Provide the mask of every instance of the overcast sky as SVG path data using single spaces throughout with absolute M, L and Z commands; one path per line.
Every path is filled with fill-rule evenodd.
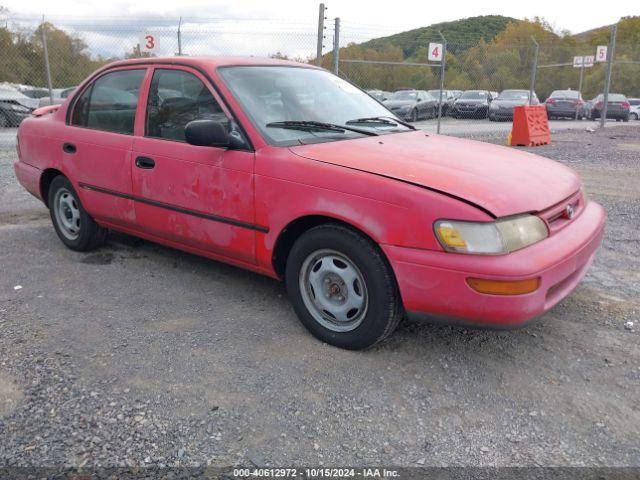
M 400 31 L 439 22 L 480 15 L 497 14 L 519 18 L 545 17 L 556 29 L 567 29 L 574 33 L 616 22 L 621 16 L 640 15 L 640 0 L 579 1 L 543 0 L 525 1 L 503 0 L 460 0 L 452 2 L 421 0 L 397 0 L 390 3 L 372 0 L 328 0 L 324 3 L 329 7 L 328 17 L 340 16 L 344 22 L 382 27 L 391 31 Z M 142 15 L 152 13 L 157 15 L 250 18 L 271 18 L 286 21 L 315 22 L 318 0 L 139 0 L 39 0 L 0 0 L 0 5 L 4 5 L 14 13 L 85 16 L 90 17 L 111 16 L 122 18 L 128 15 Z
M 138 43 L 142 32 L 153 33 L 158 40 L 154 53 L 161 56 L 177 53 L 177 17 L 185 17 L 182 30 L 182 53 L 189 55 L 243 55 L 266 56 L 281 52 L 295 58 L 312 58 L 315 54 L 319 2 L 315 0 L 30 0 L 0 0 L 0 5 L 8 8 L 13 21 L 22 27 L 35 28 L 43 14 L 55 25 L 76 34 L 85 41 L 91 54 L 109 58 L 121 57 Z M 328 29 L 324 52 L 331 50 L 333 17 L 341 17 L 341 46 L 436 23 L 481 15 L 497 14 L 523 19 L 538 16 L 548 21 L 556 31 L 567 30 L 575 33 L 613 23 L 623 16 L 640 15 L 640 0 L 610 0 L 606 2 L 547 0 L 516 1 L 512 0 L 459 0 L 455 2 L 420 0 L 400 0 L 383 2 L 374 0 L 326 0 Z

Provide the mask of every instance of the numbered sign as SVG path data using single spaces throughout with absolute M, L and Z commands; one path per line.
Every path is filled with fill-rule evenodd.
M 438 62 L 442 60 L 443 52 L 443 44 L 439 43 L 429 43 L 428 54 L 428 61 L 434 61 Z
M 594 58 L 596 58 L 592 55 L 588 55 L 590 56 L 584 56 L 583 59 L 584 67 L 593 67 L 594 63 Z
M 584 58 L 585 57 L 579 56 L 574 56 L 573 59 L 573 67 L 576 68 L 580 68 L 583 66 Z
M 158 40 L 156 34 L 145 32 L 141 34 L 139 42 L 141 52 L 147 52 L 152 53 L 157 51 L 158 44 Z
M 597 46 L 596 54 L 595 57 L 595 61 L 598 62 L 603 62 L 607 61 L 607 46 Z

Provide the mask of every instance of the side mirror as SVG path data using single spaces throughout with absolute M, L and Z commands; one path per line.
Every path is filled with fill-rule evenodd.
M 192 145 L 201 146 L 228 147 L 230 142 L 227 125 L 210 119 L 205 119 L 201 120 L 195 120 L 188 123 L 185 128 L 185 138 L 187 142 Z

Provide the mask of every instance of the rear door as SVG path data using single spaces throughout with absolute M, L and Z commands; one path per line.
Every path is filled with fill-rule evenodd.
M 103 74 L 86 87 L 73 104 L 69 124 L 65 129 L 61 147 L 63 151 L 63 169 L 74 185 L 86 210 L 96 219 L 117 225 L 131 226 L 135 224 L 135 215 L 133 203 L 130 197 L 132 192 L 131 167 L 130 169 L 135 119 L 139 101 L 141 87 L 147 68 L 134 67 L 110 70 Z
M 140 123 L 133 145 L 132 176 L 136 215 L 139 227 L 147 233 L 190 247 L 246 262 L 255 262 L 255 234 L 262 229 L 254 225 L 254 194 L 253 181 L 254 155 L 253 151 L 189 145 L 185 140 L 184 129 L 191 120 L 206 119 L 228 122 L 230 115 L 209 83 L 198 71 L 178 66 L 163 66 L 154 68 L 149 88 L 145 93 L 146 112 Z

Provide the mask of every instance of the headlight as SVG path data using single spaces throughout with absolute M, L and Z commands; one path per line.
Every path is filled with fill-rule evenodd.
M 529 214 L 501 219 L 492 222 L 476 222 L 445 220 L 435 221 L 434 228 L 437 239 L 446 251 L 460 253 L 494 255 L 504 254 L 518 250 L 542 240 L 548 236 L 548 230 L 543 220 L 536 216 Z

